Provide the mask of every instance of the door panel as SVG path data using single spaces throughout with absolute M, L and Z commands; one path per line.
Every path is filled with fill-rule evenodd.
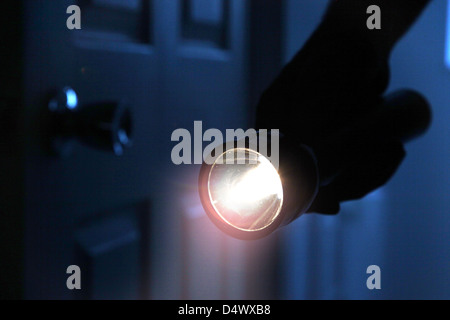
M 146 264 L 140 253 L 144 251 L 145 241 L 140 226 L 140 215 L 145 212 L 139 212 L 139 206 L 124 209 L 116 213 L 109 212 L 103 217 L 97 217 L 94 221 L 81 226 L 75 231 L 76 247 L 76 259 L 84 273 L 83 289 L 80 295 L 83 299 L 136 299 L 140 298 L 143 268 Z M 77 291 L 74 296 L 77 297 Z

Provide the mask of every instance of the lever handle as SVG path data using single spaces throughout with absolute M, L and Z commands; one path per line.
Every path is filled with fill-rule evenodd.
M 60 155 L 66 155 L 70 152 L 71 146 L 73 140 L 79 140 L 84 144 L 97 149 L 113 152 L 115 155 L 119 156 L 123 154 L 125 149 L 131 146 L 132 124 L 131 112 L 129 106 L 122 102 L 110 101 L 80 106 L 77 93 L 71 87 L 66 87 L 61 90 L 49 101 L 48 108 L 50 115 L 50 143 L 52 151 Z

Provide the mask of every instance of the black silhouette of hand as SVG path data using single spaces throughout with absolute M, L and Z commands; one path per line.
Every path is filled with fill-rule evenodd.
M 284 134 L 311 148 L 316 155 L 320 177 L 319 193 L 308 211 L 335 215 L 340 209 L 340 202 L 360 198 L 386 183 L 395 172 L 405 156 L 403 144 L 427 130 L 431 116 L 427 101 L 418 93 L 407 89 L 384 96 L 389 80 L 389 56 L 395 44 L 415 20 L 428 2 L 424 0 L 371 1 L 361 0 L 339 0 L 332 3 L 323 21 L 307 43 L 263 94 L 257 108 L 257 128 L 278 128 Z M 382 30 L 368 30 L 366 26 L 366 8 L 373 4 L 378 4 L 382 11 Z

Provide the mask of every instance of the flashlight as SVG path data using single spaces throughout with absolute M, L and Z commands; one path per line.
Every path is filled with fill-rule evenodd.
M 319 187 L 326 185 L 353 160 L 354 154 L 350 151 L 359 149 L 362 142 L 385 137 L 402 142 L 406 142 L 426 131 L 431 120 L 431 113 L 427 101 L 418 93 L 408 90 L 404 90 L 392 94 L 385 98 L 381 108 L 372 112 L 352 127 L 350 131 L 346 128 L 341 135 L 337 134 L 322 143 L 321 147 L 312 148 L 294 139 L 295 134 L 277 136 L 279 156 L 278 163 L 274 163 L 264 152 L 260 152 L 262 146 L 260 139 L 249 139 L 245 138 L 228 143 L 212 151 L 208 158 L 203 162 L 199 176 L 199 193 L 201 202 L 207 214 L 216 226 L 227 234 L 240 239 L 250 240 L 265 237 L 277 229 L 291 222 L 309 210 L 318 192 Z M 272 139 L 266 139 L 267 149 L 273 153 Z M 256 136 L 261 136 L 261 130 Z
M 210 219 L 224 232 L 236 238 L 247 240 L 257 239 L 267 236 L 278 228 L 289 223 L 309 208 L 317 193 L 319 182 L 318 170 L 316 160 L 312 151 L 304 145 L 297 144 L 280 134 L 279 139 L 279 150 L 280 156 L 278 170 L 276 165 L 264 154 L 258 151 L 249 141 L 228 143 L 218 149 L 223 151 L 209 157 L 209 161 L 203 163 L 199 176 L 199 193 L 202 204 Z

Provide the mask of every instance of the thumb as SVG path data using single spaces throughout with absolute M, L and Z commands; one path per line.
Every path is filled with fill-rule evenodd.
M 397 170 L 405 155 L 402 144 L 424 133 L 429 127 L 431 120 L 431 111 L 428 103 L 424 97 L 413 90 L 400 90 L 384 97 L 378 107 L 366 117 L 360 121 L 352 128 L 348 128 L 344 133 L 334 136 L 333 144 L 326 144 L 327 148 L 321 149 L 327 152 L 318 156 L 320 173 L 331 178 L 324 184 L 321 177 L 322 186 L 316 199 L 309 211 L 333 214 L 339 210 L 339 202 L 354 199 L 358 199 L 385 184 Z
M 389 136 L 397 139 L 403 142 L 407 142 L 425 133 L 430 126 L 432 115 L 430 106 L 426 99 L 419 93 L 415 91 L 406 89 L 394 92 L 384 97 L 380 107 L 374 111 L 374 120 L 371 124 L 378 127 L 381 131 L 382 135 Z

